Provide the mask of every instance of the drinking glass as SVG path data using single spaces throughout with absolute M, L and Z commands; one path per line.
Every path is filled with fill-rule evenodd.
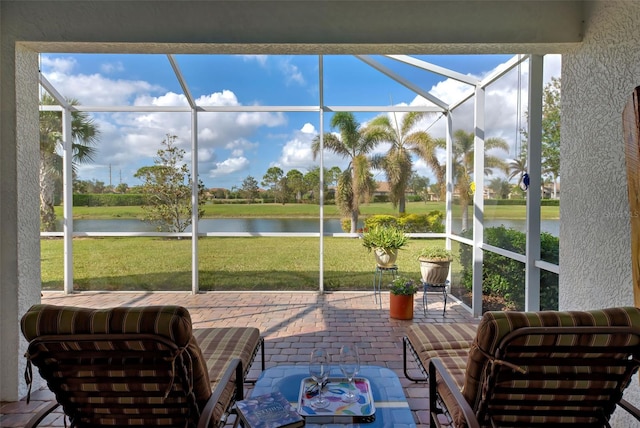
M 352 389 L 353 379 L 360 370 L 360 366 L 358 350 L 356 344 L 350 344 L 344 345 L 340 348 L 340 367 L 342 372 L 349 382 L 349 391 L 341 398 L 345 402 L 351 403 L 358 400 L 358 394 L 354 393 L 355 385 L 353 385 L 353 391 Z
M 330 402 L 322 396 L 322 389 L 329 376 L 330 368 L 330 362 L 326 351 L 320 348 L 316 348 L 312 352 L 310 357 L 309 370 L 310 375 L 317 384 L 318 386 L 318 395 L 315 399 L 311 401 L 311 406 L 317 408 L 326 408 Z

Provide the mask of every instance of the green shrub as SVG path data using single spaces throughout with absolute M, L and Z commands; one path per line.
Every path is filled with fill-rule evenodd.
M 505 309 L 524 310 L 525 294 L 525 264 L 491 252 L 485 251 L 483 261 L 483 295 L 500 297 L 504 299 Z M 517 253 L 525 254 L 526 234 L 522 232 L 501 226 L 485 229 L 485 242 L 490 245 Z M 558 276 L 554 273 L 542 270 L 540 277 L 540 310 L 558 310 Z M 541 259 L 551 263 L 558 264 L 559 239 L 548 233 L 541 233 Z M 472 248 L 463 244 L 460 248 L 460 262 L 462 266 L 462 283 L 469 292 L 472 288 Z M 465 237 L 471 238 L 471 232 L 466 232 Z
M 406 233 L 442 233 L 445 229 L 443 222 L 445 214 L 441 211 L 435 210 L 425 214 L 408 214 L 398 217 L 391 215 L 375 215 L 368 217 L 365 221 L 365 228 L 368 229 L 378 226 L 396 227 L 401 229 Z
M 396 217 L 392 215 L 374 215 L 365 219 L 364 225 L 366 230 L 371 229 L 375 227 L 398 227 L 398 222 Z
M 145 196 L 142 194 L 116 194 L 107 193 L 103 194 L 73 194 L 73 205 L 76 206 L 142 206 L 145 202 Z

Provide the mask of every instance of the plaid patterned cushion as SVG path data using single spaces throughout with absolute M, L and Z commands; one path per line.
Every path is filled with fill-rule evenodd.
M 415 324 L 408 327 L 407 338 L 418 355 L 423 368 L 427 368 L 431 358 L 437 357 L 441 359 L 460 388 L 463 387 L 468 353 L 476 334 L 477 325 L 460 323 L 458 324 Z
M 210 388 L 215 389 L 226 366 L 235 358 L 240 358 L 245 375 L 248 373 L 254 352 L 258 349 L 260 338 L 259 329 L 249 327 L 232 327 L 230 328 L 216 328 L 194 329 L 193 334 L 193 339 L 202 351 L 202 361 L 205 369 L 208 369 L 208 377 L 211 383 Z M 222 397 L 231 400 L 233 392 L 233 385 L 229 384 Z M 220 418 L 225 410 L 223 406 L 217 405 L 214 411 L 214 415 L 216 419 Z
M 522 388 L 530 393 L 531 400 L 545 400 L 556 405 L 561 399 L 565 410 L 577 409 L 574 416 L 537 416 L 524 421 L 518 414 L 524 408 L 510 409 L 508 402 L 525 398 L 521 393 L 513 397 L 507 393 L 494 395 L 491 400 L 502 403 L 492 409 L 493 418 L 498 421 L 517 420 L 525 425 L 539 422 L 554 424 L 571 421 L 586 426 L 594 420 L 581 419 L 579 403 L 595 402 L 604 398 L 599 391 L 615 387 L 614 382 L 608 380 L 623 371 L 621 367 L 609 367 L 567 366 L 560 368 L 552 364 L 537 363 L 518 367 L 527 373 L 527 380 L 518 380 L 516 375 L 500 380 L 500 387 L 507 391 L 511 388 Z M 640 310 L 632 307 L 625 307 L 581 312 L 576 311 L 570 312 L 545 311 L 537 312 L 486 312 L 478 327 L 477 337 L 470 350 L 465 375 L 465 383 L 461 393 L 476 411 L 487 388 L 486 377 L 491 366 L 493 358 L 501 358 L 496 353 L 498 344 L 511 332 L 524 327 L 587 326 L 640 326 Z M 637 337 L 628 335 L 615 336 L 600 334 L 581 335 L 579 343 L 577 334 L 562 334 L 558 336 L 525 335 L 511 343 L 522 348 L 519 354 L 510 354 L 510 360 L 517 361 L 518 355 L 538 361 L 548 358 L 586 358 L 582 353 L 570 352 L 572 345 L 600 345 L 613 348 L 620 345 L 637 344 Z M 452 405 L 449 409 L 457 426 L 465 426 L 457 409 Z M 568 403 L 565 395 L 554 395 L 553 391 L 571 391 L 576 404 Z M 559 352 L 549 352 L 549 345 L 553 350 L 558 346 Z M 597 355 L 618 356 L 615 352 Z M 545 351 L 536 352 L 542 346 L 548 346 Z M 590 380 L 579 380 L 587 376 Z M 582 370 L 586 376 L 579 376 Z
M 203 338 L 207 348 L 207 358 L 203 354 L 193 331 L 189 311 L 179 306 L 127 307 L 107 309 L 97 309 L 35 305 L 22 317 L 21 324 L 24 336 L 30 341 L 43 336 L 64 336 L 64 341 L 30 344 L 28 358 L 38 367 L 67 414 L 78 427 L 102 425 L 131 426 L 186 426 L 196 425 L 201 411 L 230 361 L 236 357 L 241 358 L 246 373 L 259 343 L 259 331 L 254 328 L 231 328 L 198 330 L 198 337 Z M 232 402 L 235 385 L 231 382 L 224 386 L 224 391 L 214 410 L 214 420 L 220 420 Z M 124 339 L 104 338 L 103 334 L 151 334 L 159 340 L 146 337 Z M 83 341 L 78 336 L 76 340 L 71 335 L 84 335 Z
M 28 341 L 38 336 L 48 335 L 71 334 L 128 333 L 146 333 L 157 334 L 167 338 L 176 343 L 180 347 L 184 347 L 189 341 L 192 335 L 192 326 L 189 312 L 183 307 L 173 306 L 122 307 L 107 309 L 94 309 L 75 307 L 37 304 L 31 307 L 20 321 L 23 334 Z
M 424 352 L 436 351 L 446 349 L 469 349 L 476 335 L 477 325 L 473 324 L 459 323 L 454 324 L 414 324 L 410 326 L 407 332 L 407 337 L 416 351 L 420 354 Z M 425 366 L 428 366 L 428 361 L 423 361 Z

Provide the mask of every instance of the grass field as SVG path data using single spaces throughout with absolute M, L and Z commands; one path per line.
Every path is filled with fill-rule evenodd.
M 208 204 L 204 206 L 205 218 L 225 217 L 234 218 L 250 217 L 273 218 L 300 217 L 319 217 L 319 206 L 310 204 Z M 73 208 L 73 215 L 75 219 L 107 219 L 140 218 L 144 215 L 141 207 L 134 206 L 122 207 L 88 207 L 80 206 Z M 485 206 L 485 216 L 493 218 L 508 219 L 525 219 L 525 206 L 492 206 Z M 362 205 L 360 209 L 363 217 L 378 214 L 384 214 L 397 215 L 397 209 L 394 209 L 390 203 L 372 203 Z M 406 209 L 406 213 L 417 213 L 421 214 L 436 210 L 445 211 L 445 205 L 441 202 L 409 202 Z M 540 211 L 543 220 L 559 219 L 559 207 L 543 206 Z M 334 218 L 340 218 L 336 205 L 325 205 L 324 210 L 325 217 Z M 454 204 L 453 209 L 454 218 L 460 217 L 460 207 Z M 56 214 L 58 218 L 62 218 L 62 207 L 56 207 Z
M 199 239 L 199 286 L 201 290 L 319 290 L 319 238 L 285 237 L 204 237 Z M 75 238 L 73 244 L 74 290 L 191 290 L 191 239 L 138 237 L 118 238 Z M 371 290 L 374 266 L 373 255 L 367 252 L 359 239 L 326 237 L 324 241 L 324 290 Z M 252 217 L 261 218 L 274 218 L 319 217 L 319 206 L 306 204 L 273 204 L 215 205 L 207 204 L 205 208 L 205 218 L 225 217 L 230 218 Z M 63 289 L 63 241 L 56 239 L 41 239 L 41 257 L 42 283 L 44 289 Z M 141 218 L 143 213 L 141 207 L 74 207 L 74 219 L 108 219 Z M 412 239 L 406 247 L 400 251 L 397 264 L 401 273 L 415 279 L 419 279 L 418 251 L 423 246 L 443 246 L 443 240 L 424 240 Z M 485 206 L 485 218 L 525 219 L 525 206 Z M 390 203 L 362 204 L 361 211 L 362 218 L 375 214 L 397 214 Z M 444 211 L 444 203 L 430 202 L 412 202 L 407 205 L 407 213 L 427 213 L 434 210 Z M 559 219 L 559 207 L 542 207 L 542 219 Z M 334 205 L 324 206 L 324 217 L 339 218 L 339 213 Z M 453 206 L 453 217 L 460 218 L 460 206 Z M 57 218 L 62 218 L 61 207 L 56 207 Z M 454 277 L 460 268 L 454 260 Z
M 250 237 L 213 237 L 199 239 L 199 286 L 201 290 L 319 290 L 319 239 L 295 237 Z M 73 241 L 74 290 L 191 290 L 191 239 L 141 237 L 110 238 L 78 238 Z M 324 241 L 324 282 L 326 290 L 371 290 L 375 265 L 374 256 L 363 247 L 360 239 L 328 237 Z M 43 289 L 63 289 L 63 243 L 61 238 L 41 240 L 42 260 L 41 264 Z M 411 239 L 406 247 L 400 250 L 397 264 L 403 276 L 419 279 L 419 264 L 416 259 L 419 251 L 423 246 L 442 246 L 443 240 Z

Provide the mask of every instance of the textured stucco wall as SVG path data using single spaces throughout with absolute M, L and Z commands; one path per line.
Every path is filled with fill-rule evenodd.
M 3 43 L 1 68 L 0 72 L 3 77 L 1 105 L 2 112 L 0 133 L 1 137 L 2 207 L 0 211 L 2 251 L 2 272 L 0 276 L 2 319 L 0 326 L 1 350 L 0 355 L 0 368 L 3 383 L 0 396 L 1 400 L 16 400 L 26 394 L 26 386 L 21 376 L 24 372 L 26 344 L 20 333 L 19 318 L 33 303 L 40 301 L 39 219 L 38 142 L 38 87 L 37 78 L 38 60 L 37 53 L 22 49 L 6 49 Z M 6 83 L 14 80 L 15 86 Z
M 587 13 L 587 23 L 583 45 L 576 51 L 563 56 L 562 75 L 562 123 L 561 168 L 562 191 L 560 245 L 560 309 L 588 309 L 633 304 L 630 240 L 630 215 L 627 192 L 621 113 L 632 89 L 640 84 L 640 34 L 637 29 L 640 18 L 640 2 L 603 2 L 589 2 Z M 640 404 L 639 382 L 635 379 L 628 393 L 630 401 L 636 405 Z M 618 412 L 614 427 L 635 426 L 630 419 L 622 418 Z

